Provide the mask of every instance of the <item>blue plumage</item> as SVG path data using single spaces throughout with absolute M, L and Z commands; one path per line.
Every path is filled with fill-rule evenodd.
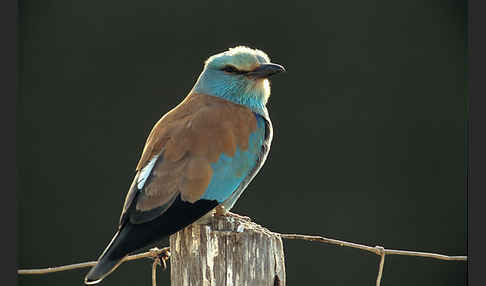
M 271 91 L 268 77 L 286 70 L 280 65 L 271 63 L 269 57 L 262 51 L 240 46 L 210 57 L 206 62 L 203 70 L 192 90 L 184 101 L 161 118 L 151 131 L 136 169 L 137 172 L 126 197 L 117 231 L 95 265 L 85 277 L 85 284 L 97 284 L 119 266 L 125 256 L 162 238 L 182 229 L 216 208 L 230 210 L 245 189 L 258 172 L 267 158 L 273 136 L 272 125 L 266 106 Z
M 265 121 L 261 116 L 257 115 L 257 130 L 250 135 L 248 149 L 244 151 L 237 147 L 235 154 L 231 157 L 223 153 L 217 162 L 211 164 L 213 171 L 213 176 L 207 189 L 201 198 L 211 200 L 216 200 L 221 203 L 230 197 L 232 194 L 255 167 L 258 161 L 259 156 L 261 156 L 263 142 L 265 137 Z

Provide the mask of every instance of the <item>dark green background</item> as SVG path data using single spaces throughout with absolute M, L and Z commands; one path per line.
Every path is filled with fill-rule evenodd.
M 19 1 L 19 95 L 18 100 L 19 268 L 45 267 L 95 260 L 114 234 L 123 202 L 148 133 L 158 118 L 183 99 L 194 83 L 207 57 L 240 43 L 265 50 L 275 62 L 284 65 L 289 72 L 273 79 L 269 108 L 275 130 L 273 145 L 266 164 L 233 209 L 274 231 L 291 233 L 314 234 L 371 245 L 383 245 L 388 248 L 466 255 L 466 119 L 466 1 L 427 0 L 392 1 L 388 0 L 306 1 L 82 1 Z M 374 285 L 379 257 L 358 250 L 302 241 L 284 241 L 288 285 Z M 466 285 L 466 268 L 465 262 L 444 262 L 425 258 L 387 256 L 382 285 Z M 102 285 L 150 285 L 150 260 L 123 264 Z M 19 277 L 19 285 L 81 285 L 86 269 L 46 275 Z M 169 271 L 159 274 L 159 285 L 169 285 Z

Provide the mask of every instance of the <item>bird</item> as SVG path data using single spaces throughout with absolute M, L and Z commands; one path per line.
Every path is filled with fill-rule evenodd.
M 134 177 L 124 202 L 116 233 L 99 258 L 96 265 L 91 268 L 85 277 L 84 283 L 88 285 L 97 284 L 116 269 L 127 255 L 177 232 L 214 210 L 225 215 L 229 212 L 248 185 L 260 170 L 268 156 L 273 136 L 273 128 L 266 105 L 270 95 L 270 86 L 269 77 L 286 71 L 282 65 L 270 62 L 269 56 L 263 51 L 245 46 L 237 46 L 210 57 L 206 60 L 202 71 L 193 87 L 181 103 L 161 117 L 151 130 L 136 168 Z

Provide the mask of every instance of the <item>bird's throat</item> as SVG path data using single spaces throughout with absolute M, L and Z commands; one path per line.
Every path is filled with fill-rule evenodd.
M 246 79 L 242 80 L 229 77 L 218 77 L 207 71 L 201 74 L 191 92 L 192 93 L 200 93 L 219 97 L 248 107 L 253 111 L 259 114 L 263 114 L 267 102 L 270 95 L 270 84 L 268 79 L 262 79 L 254 80 Z

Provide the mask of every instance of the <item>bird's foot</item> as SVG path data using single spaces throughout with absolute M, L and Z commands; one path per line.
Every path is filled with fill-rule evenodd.
M 169 247 L 166 247 L 162 249 L 160 249 L 156 247 L 152 248 L 148 251 L 151 253 L 151 257 L 154 259 L 154 263 L 160 266 L 162 266 L 162 268 L 164 271 L 167 267 L 166 261 L 168 261 L 171 255 Z
M 215 209 L 214 216 L 225 216 L 229 213 L 223 205 L 218 205 Z
M 247 216 L 242 216 L 235 213 L 233 213 L 227 210 L 226 209 L 223 205 L 218 205 L 215 209 L 214 215 L 217 216 L 221 216 L 232 217 L 247 221 L 251 221 L 251 218 Z

